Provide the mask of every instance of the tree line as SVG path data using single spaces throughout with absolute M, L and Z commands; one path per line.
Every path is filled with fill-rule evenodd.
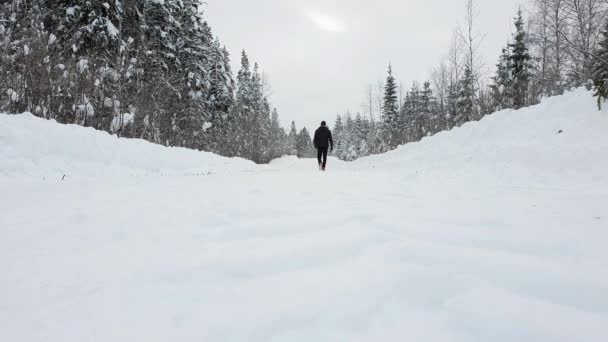
M 241 157 L 264 163 L 286 154 L 307 157 L 314 157 L 308 129 L 298 131 L 294 121 L 288 133 L 281 126 L 278 112 L 268 100 L 268 85 L 259 66 L 251 63 L 245 51 L 241 55 L 241 67 L 235 78 L 231 69 L 230 54 L 205 22 L 200 0 L 118 0 L 109 2 L 78 0 L 11 0 L 0 3 L 0 111 L 13 113 L 30 112 L 43 118 L 91 127 L 127 138 L 141 138 L 158 144 L 205 150 L 232 157 Z M 339 115 L 334 126 L 335 155 L 344 160 L 353 160 L 366 155 L 381 153 L 481 118 L 496 111 L 509 108 L 517 109 L 538 103 L 544 97 L 563 94 L 566 90 L 581 86 L 594 87 L 600 104 L 608 97 L 608 41 L 601 35 L 608 18 L 608 0 L 535 0 L 526 15 L 520 10 L 515 17 L 513 38 L 506 43 L 494 72 L 489 73 L 478 53 L 482 35 L 475 29 L 477 14 L 474 0 L 466 0 L 465 24 L 453 32 L 452 42 L 444 57 L 425 82 L 415 82 L 406 90 L 398 84 L 389 65 L 387 80 L 369 88 L 363 113 Z
M 140 0 L 94 1 L 78 0 L 11 0 L 0 3 L 0 111 L 12 113 L 30 112 L 37 116 L 63 123 L 90 127 L 128 138 L 141 138 L 158 144 L 204 150 L 232 157 L 241 157 L 264 163 L 292 151 L 288 135 L 280 125 L 278 112 L 268 100 L 267 84 L 257 64 L 252 65 L 244 51 L 241 57 L 241 68 L 235 78 L 231 69 L 229 52 L 213 34 L 203 15 L 200 0 L 172 0 L 162 1 Z
M 394 149 L 400 145 L 418 141 L 425 137 L 463 125 L 467 122 L 480 120 L 485 116 L 504 109 L 518 109 L 539 103 L 545 97 L 559 95 L 570 89 L 585 86 L 589 89 L 594 88 L 600 104 L 608 97 L 608 0 L 535 0 L 526 15 L 522 8 L 515 14 L 512 38 L 506 42 L 494 71 L 490 73 L 482 63 L 478 52 L 482 39 L 475 26 L 478 13 L 473 0 L 466 0 L 465 25 L 454 31 L 451 45 L 441 62 L 431 73 L 429 80 L 415 83 L 405 92 L 394 76 L 390 65 L 386 80 L 368 88 L 368 93 L 362 113 L 339 115 L 334 128 L 338 140 L 335 155 L 343 160 L 353 160 L 367 155 L 381 153 Z

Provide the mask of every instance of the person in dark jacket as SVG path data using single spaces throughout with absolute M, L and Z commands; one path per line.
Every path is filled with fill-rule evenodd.
M 327 126 L 325 121 L 323 121 L 320 127 L 316 130 L 313 141 L 314 146 L 317 150 L 318 154 L 318 161 L 320 170 L 325 171 L 326 167 L 328 151 L 331 147 L 331 151 L 333 151 L 334 145 L 332 136 L 331 132 Z

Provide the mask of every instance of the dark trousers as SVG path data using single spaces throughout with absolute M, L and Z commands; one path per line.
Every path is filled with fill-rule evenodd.
M 321 147 L 317 149 L 318 153 L 318 163 L 325 167 L 327 162 L 328 148 L 329 147 Z

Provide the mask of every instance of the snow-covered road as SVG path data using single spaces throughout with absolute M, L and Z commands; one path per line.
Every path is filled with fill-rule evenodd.
M 5 185 L 10 201 L 2 200 L 2 298 L 0 312 L 2 341 L 485 341 L 608 341 L 608 262 L 606 258 L 608 194 L 604 191 L 544 188 L 529 189 L 484 185 L 476 188 L 443 182 L 421 184 L 391 175 L 338 169 L 322 175 L 302 162 L 289 160 L 258 172 L 245 172 L 239 177 L 207 176 L 138 178 L 121 180 Z
M 595 111 L 590 123 L 577 115 L 542 114 L 556 108 L 580 107 L 585 94 L 574 94 L 523 113 L 506 113 L 385 155 L 347 164 L 332 160 L 327 174 L 316 171 L 314 161 L 286 158 L 264 167 L 245 162 L 214 159 L 198 172 L 190 171 L 199 155 L 193 152 L 181 162 L 170 160 L 169 173 L 140 175 L 151 155 L 165 161 L 176 152 L 149 152 L 144 161 L 130 160 L 130 174 L 111 165 L 136 146 L 102 138 L 89 145 L 79 137 L 74 147 L 98 148 L 113 157 L 107 162 L 84 160 L 79 154 L 65 151 L 49 156 L 53 142 L 44 145 L 44 158 L 38 157 L 37 150 L 12 143 L 25 135 L 46 137 L 30 125 L 54 125 L 31 118 L 0 119 L 0 167 L 0 257 L 0 341 L 383 341 L 523 341 L 608 342 L 608 163 L 603 157 L 608 149 L 608 117 Z M 93 134 L 88 130 L 61 126 L 82 135 Z M 520 122 L 525 115 L 526 125 L 516 126 L 507 122 Z M 8 123 L 17 134 L 1 128 Z M 556 128 L 565 129 L 565 135 L 556 135 Z M 121 145 L 110 153 L 111 144 Z

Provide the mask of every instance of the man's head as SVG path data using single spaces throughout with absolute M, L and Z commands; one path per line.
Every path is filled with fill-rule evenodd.
M 322 121 L 321 124 L 322 127 L 325 127 L 327 125 L 325 121 Z

